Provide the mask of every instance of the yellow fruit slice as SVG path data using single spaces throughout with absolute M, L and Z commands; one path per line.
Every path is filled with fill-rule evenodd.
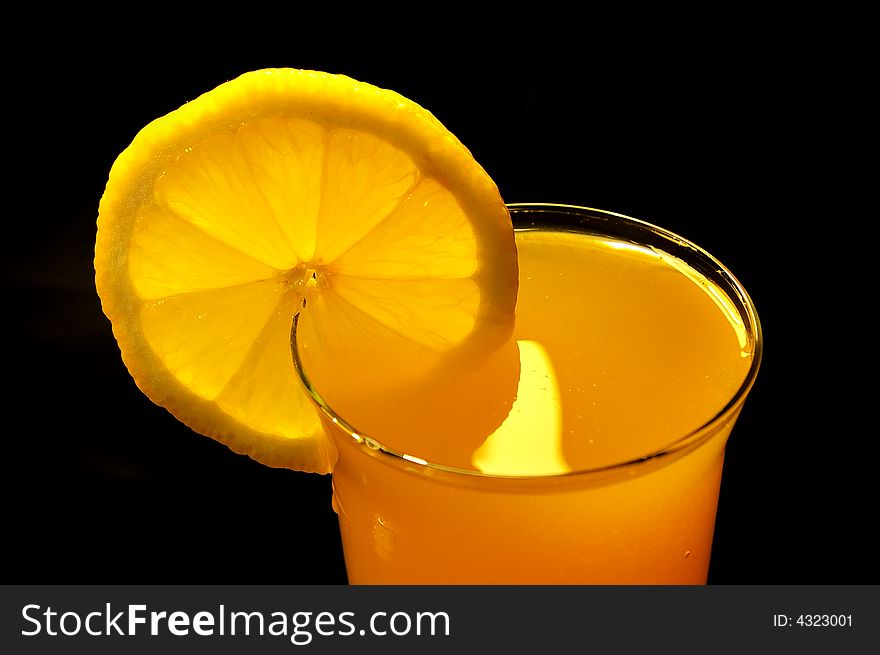
M 190 427 L 268 465 L 328 473 L 333 460 L 312 405 L 296 378 L 290 351 L 291 318 L 301 310 L 298 329 L 301 347 L 318 381 L 354 392 L 362 385 L 396 380 L 452 362 L 463 363 L 501 346 L 512 333 L 517 285 L 516 254 L 510 217 L 494 183 L 466 149 L 432 114 L 399 94 L 337 75 L 290 69 L 252 71 L 222 85 L 146 126 L 114 163 L 100 204 L 95 252 L 96 287 L 126 365 L 141 391 Z

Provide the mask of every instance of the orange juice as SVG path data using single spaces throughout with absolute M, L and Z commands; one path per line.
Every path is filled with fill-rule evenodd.
M 681 239 L 646 224 L 597 210 L 531 206 L 511 209 L 516 223 L 520 278 L 516 330 L 508 347 L 462 374 L 419 389 L 402 389 L 395 399 L 371 398 L 369 392 L 334 406 L 332 388 L 326 390 L 322 419 L 339 452 L 332 483 L 351 583 L 701 584 L 706 582 L 725 444 L 757 371 L 760 355 L 760 332 L 751 302 L 733 277 L 709 255 Z

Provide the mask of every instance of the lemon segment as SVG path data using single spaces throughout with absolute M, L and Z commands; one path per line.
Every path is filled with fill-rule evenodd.
M 152 206 L 144 208 L 135 226 L 129 251 L 129 274 L 133 289 L 139 298 L 146 300 L 160 299 L 177 294 L 232 287 L 256 281 L 269 279 L 277 275 L 278 270 L 220 241 L 172 213 Z
M 213 400 L 237 370 L 278 304 L 281 293 L 281 284 L 275 279 L 250 284 L 202 292 L 177 295 L 144 303 L 140 312 L 140 320 L 147 343 L 174 376 L 200 398 Z
M 251 152 L 269 149 L 268 145 L 252 143 L 260 136 L 260 130 L 251 124 L 234 134 L 224 133 L 211 137 L 188 149 L 158 180 L 155 189 L 156 202 L 205 233 L 276 269 L 286 269 L 294 266 L 298 260 L 281 227 L 267 196 L 264 171 L 256 167 Z
M 317 263 L 331 262 L 371 231 L 406 197 L 418 178 L 418 172 L 412 160 L 402 152 L 376 136 L 349 129 L 329 130 L 327 137 L 323 190 L 317 228 Z M 339 189 L 347 189 L 348 193 L 339 193 Z
M 479 255 L 473 230 L 468 219 L 450 193 L 433 180 L 426 179 L 421 181 L 385 219 L 334 260 L 334 268 L 338 273 L 355 277 L 391 279 L 410 279 L 469 278 L 475 273 Z M 431 221 L 425 221 L 425 213 L 430 213 Z
M 308 434 L 316 432 L 319 428 L 317 418 L 313 413 L 309 400 L 291 380 L 295 374 L 290 354 L 290 343 L 289 336 L 292 316 L 295 310 L 292 299 L 288 298 L 286 302 L 282 300 L 266 322 L 260 336 L 252 342 L 252 346 L 233 377 L 229 380 L 216 400 L 218 407 L 236 420 L 245 423 L 262 432 L 285 435 Z
M 333 287 L 335 294 L 395 334 L 436 351 L 443 352 L 452 348 L 470 333 L 475 323 L 475 314 L 479 306 L 479 290 L 477 284 L 471 279 L 396 280 L 348 277 L 339 280 Z M 346 335 L 352 339 L 356 335 Z M 339 329 L 334 325 L 333 330 Z

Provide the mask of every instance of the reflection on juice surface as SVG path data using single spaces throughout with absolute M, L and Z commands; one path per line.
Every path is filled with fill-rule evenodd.
M 527 232 L 518 234 L 521 282 L 517 314 L 516 338 L 533 340 L 542 345 L 551 360 L 562 399 L 564 454 L 574 470 L 604 466 L 648 454 L 693 431 L 716 415 L 740 387 L 751 365 L 751 352 L 742 322 L 720 289 L 681 261 L 651 249 L 617 241 L 559 232 Z
M 393 404 L 370 398 L 356 407 L 334 407 L 341 415 L 386 446 L 407 454 L 410 461 L 370 456 L 328 420 L 327 427 L 337 443 L 340 457 L 333 475 L 349 577 L 352 583 L 705 583 L 725 444 L 739 408 L 711 427 L 712 435 L 691 447 L 638 464 L 590 474 L 574 473 L 639 459 L 663 449 L 712 420 L 737 393 L 752 366 L 752 340 L 726 293 L 685 263 L 660 251 L 608 238 L 545 230 L 518 231 L 520 285 L 515 336 L 509 345 L 452 383 L 401 390 Z M 417 465 L 422 461 L 498 476 L 557 476 L 521 481 L 455 474 Z

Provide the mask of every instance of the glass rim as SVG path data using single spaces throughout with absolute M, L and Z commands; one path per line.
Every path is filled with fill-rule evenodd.
M 547 475 L 509 475 L 485 473 L 477 470 L 460 468 L 426 460 L 390 447 L 352 425 L 331 407 L 312 384 L 300 358 L 296 340 L 299 311 L 293 317 L 290 343 L 294 367 L 301 382 L 317 409 L 337 428 L 349 437 L 351 445 L 363 448 L 365 456 L 383 457 L 385 461 L 414 471 L 453 477 L 463 482 L 492 480 L 531 484 L 602 480 L 621 471 L 635 472 L 636 466 L 644 473 L 654 464 L 660 465 L 708 441 L 713 434 L 739 411 L 756 380 L 763 353 L 763 334 L 755 305 L 744 287 L 727 267 L 705 249 L 669 230 L 627 215 L 606 210 L 577 205 L 548 203 L 505 203 L 512 217 L 521 214 L 552 214 L 604 220 L 637 229 L 640 233 L 650 234 L 702 260 L 711 267 L 710 272 L 724 283 L 723 290 L 727 296 L 738 300 L 737 310 L 742 318 L 752 346 L 752 361 L 743 381 L 724 406 L 713 416 L 695 429 L 644 455 L 600 466 Z M 555 229 L 580 233 L 586 231 L 574 224 L 570 226 L 559 224 Z M 515 231 L 527 231 L 528 227 L 514 225 Z M 694 261 L 685 260 L 687 264 L 694 267 Z

